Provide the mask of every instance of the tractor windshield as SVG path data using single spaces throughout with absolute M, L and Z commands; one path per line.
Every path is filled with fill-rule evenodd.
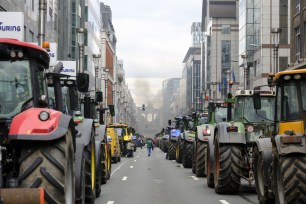
M 219 123 L 223 121 L 226 121 L 227 115 L 227 108 L 225 107 L 216 107 L 215 114 L 215 123 Z
M 306 96 L 305 92 L 306 88 L 306 83 L 303 79 L 299 81 L 290 81 L 286 83 L 285 82 L 283 87 L 278 88 L 277 101 L 278 99 L 277 104 L 280 111 L 278 113 L 276 117 L 282 121 L 294 121 L 301 120 L 306 111 Z
M 26 101 L 32 98 L 32 88 L 30 66 L 29 61 L 24 60 L 22 61 L 0 61 L 0 118 L 10 118 L 21 112 L 22 107 Z
M 236 103 L 235 102 L 234 116 L 234 120 L 237 121 L 249 122 L 253 123 L 256 122 L 271 122 L 273 119 L 274 115 L 274 111 L 273 107 L 275 99 L 274 97 L 270 96 L 261 96 L 261 109 L 256 112 L 253 105 L 253 100 L 251 96 L 249 97 L 238 97 Z

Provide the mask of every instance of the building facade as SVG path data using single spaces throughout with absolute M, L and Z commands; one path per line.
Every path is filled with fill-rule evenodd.
M 305 46 L 306 38 L 306 12 L 305 10 L 306 2 L 301 0 L 292 0 L 288 2 L 291 3 L 290 10 L 290 26 L 291 24 L 290 34 L 291 38 L 290 39 L 291 48 L 290 69 L 297 69 L 306 68 L 306 44 Z
M 239 33 L 238 16 L 238 2 L 234 0 L 225 0 L 221 1 L 213 0 L 203 0 L 202 20 L 204 35 L 204 44 L 202 53 L 206 56 L 202 57 L 205 61 L 202 65 L 203 71 L 202 91 L 205 97 L 209 97 L 209 99 L 223 99 L 227 97 L 228 90 L 228 81 L 234 81 L 235 85 L 233 86 L 233 90 L 237 90 L 239 81 L 235 77 L 239 76 L 238 59 L 238 37 Z
M 253 87 L 266 84 L 269 73 L 285 70 L 288 68 L 290 52 L 289 37 L 289 32 L 290 28 L 288 18 L 288 9 L 289 7 L 288 0 L 274 1 L 276 0 L 254 0 L 250 1 L 244 0 L 239 0 L 239 56 L 245 55 L 246 57 L 247 66 L 244 66 L 243 58 L 239 57 L 239 64 L 241 65 L 240 74 L 240 86 L 243 86 L 243 81 L 246 81 L 246 87 L 251 90 Z M 280 33 L 275 33 L 274 29 L 280 31 Z

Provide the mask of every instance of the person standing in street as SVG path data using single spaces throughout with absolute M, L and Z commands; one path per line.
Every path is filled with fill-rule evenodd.
M 153 147 L 153 143 L 150 137 L 149 140 L 148 138 L 146 143 L 147 145 L 148 156 L 152 155 L 151 154 L 151 151 Z

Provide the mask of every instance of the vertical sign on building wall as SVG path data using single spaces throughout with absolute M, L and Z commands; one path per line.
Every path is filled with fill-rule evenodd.
M 24 41 L 24 17 L 23 12 L 0 12 L 0 38 L 14 38 L 19 40 Z

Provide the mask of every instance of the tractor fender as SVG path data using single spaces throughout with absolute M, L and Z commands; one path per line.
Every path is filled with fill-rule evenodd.
M 73 138 L 75 135 L 75 126 L 71 116 L 63 114 L 62 112 L 56 110 L 45 108 L 30 108 L 15 116 L 12 121 L 9 132 L 8 137 L 12 140 L 28 140 L 47 141 L 54 140 L 64 136 L 67 132 L 70 127 Z M 49 115 L 49 119 L 44 121 L 39 119 L 39 114 L 46 111 Z
M 106 132 L 106 125 L 99 125 L 99 127 L 96 127 L 96 135 L 95 139 L 96 141 L 107 142 L 106 139 L 107 141 Z
M 214 130 L 215 126 L 211 124 L 204 124 L 200 126 L 197 126 L 196 138 L 201 141 L 206 142 L 207 142 L 208 138 L 209 137 L 213 137 L 214 135 Z M 203 134 L 203 130 L 204 128 L 207 129 L 207 135 L 205 135 Z
M 195 138 L 196 133 L 192 131 L 188 130 L 185 130 L 183 134 L 184 138 L 183 139 L 188 142 L 192 142 L 196 139 Z
M 299 134 L 296 135 L 302 137 L 302 143 L 297 144 L 289 143 L 291 144 L 286 144 L 282 143 L 281 138 L 284 137 L 291 137 L 284 134 L 280 134 L 275 137 L 275 141 L 279 156 L 280 155 L 285 155 L 293 153 L 297 153 L 306 154 L 306 140 L 305 135 Z
M 91 119 L 84 119 L 82 123 L 79 123 L 76 127 L 76 129 L 78 132 L 76 139 L 76 141 L 79 143 L 83 143 L 85 147 L 86 146 L 91 142 L 92 136 L 92 131 L 95 131 L 93 127 L 93 120 Z
M 268 186 L 269 179 L 268 177 L 269 173 L 269 169 L 270 169 L 273 157 L 272 156 L 272 145 L 271 138 L 260 138 L 262 139 L 257 139 L 255 144 L 257 147 L 260 153 L 262 153 L 264 157 L 264 170 L 263 168 L 264 173 L 265 174 L 263 174 L 265 178 L 264 179 L 265 185 Z
M 230 125 L 228 122 L 221 122 L 217 124 L 218 134 L 218 139 L 219 143 L 231 143 L 242 144 L 246 144 L 245 132 L 243 124 L 239 123 L 234 123 L 234 126 L 238 126 L 238 132 L 228 132 L 227 129 Z
M 208 140 L 208 146 L 210 154 L 209 157 L 210 155 L 210 172 L 214 172 L 214 157 L 215 159 L 214 154 L 214 147 L 215 149 L 214 143 L 214 139 L 213 137 L 209 137 Z M 207 170 L 206 171 L 207 173 Z

